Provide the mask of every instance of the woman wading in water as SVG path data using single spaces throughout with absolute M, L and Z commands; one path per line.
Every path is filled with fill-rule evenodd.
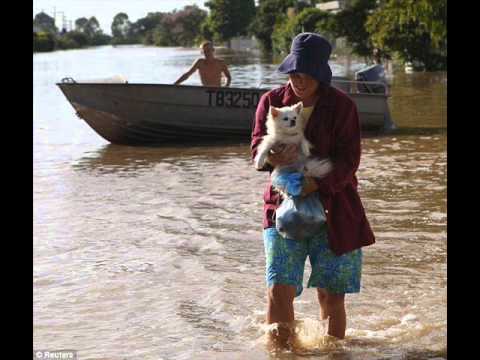
M 290 52 L 279 67 L 279 72 L 289 75 L 289 80 L 286 85 L 272 90 L 263 95 L 258 104 L 251 143 L 252 159 L 256 157 L 256 150 L 266 132 L 266 119 L 270 106 L 280 107 L 293 105 L 300 101 L 304 104 L 302 114 L 308 121 L 305 130 L 305 137 L 312 143 L 311 156 L 317 159 L 331 159 L 334 169 L 323 177 L 306 176 L 303 185 L 302 196 L 315 192 L 324 206 L 327 220 L 325 229 L 313 237 L 300 241 L 284 238 L 275 229 L 275 212 L 282 199 L 269 183 L 264 194 L 264 204 L 263 235 L 266 260 L 267 306 L 266 323 L 279 323 L 279 332 L 269 335 L 275 343 L 283 347 L 291 346 L 294 334 L 291 330 L 294 319 L 293 299 L 302 293 L 304 265 L 308 255 L 312 270 L 307 286 L 316 288 L 320 307 L 320 319 L 328 319 L 328 334 L 343 340 L 346 329 L 345 293 L 359 293 L 362 267 L 362 247 L 373 244 L 375 240 L 357 191 L 357 179 L 355 174 L 359 166 L 361 150 L 360 125 L 356 106 L 352 99 L 342 92 L 331 86 L 332 73 L 328 63 L 332 47 L 326 39 L 316 33 L 301 33 L 294 38 Z M 292 164 L 298 156 L 298 148 L 294 145 L 287 145 L 282 151 L 269 154 L 266 166 L 260 170 L 271 171 L 275 166 Z

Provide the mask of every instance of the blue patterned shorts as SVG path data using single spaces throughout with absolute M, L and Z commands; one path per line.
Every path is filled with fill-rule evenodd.
M 309 257 L 312 270 L 307 287 L 323 288 L 332 294 L 355 293 L 360 292 L 360 286 L 362 262 L 362 250 L 358 249 L 337 257 L 329 248 L 326 230 L 318 235 L 302 241 L 291 240 L 282 237 L 275 228 L 271 227 L 264 230 L 263 234 L 266 259 L 266 281 L 268 287 L 277 284 L 291 285 L 296 287 L 296 296 L 301 295 L 303 288 L 303 275 L 306 258 Z

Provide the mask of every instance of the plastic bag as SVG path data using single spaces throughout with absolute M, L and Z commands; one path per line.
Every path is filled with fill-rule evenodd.
M 272 185 L 278 190 L 285 194 L 292 196 L 298 196 L 301 194 L 304 177 L 304 174 L 299 172 L 292 172 L 287 169 L 283 169 L 279 171 L 272 173 Z
M 305 197 L 300 197 L 303 185 L 304 174 L 300 172 L 285 168 L 272 173 L 272 185 L 283 194 L 284 200 L 276 211 L 276 230 L 284 237 L 299 241 L 317 234 L 325 227 L 326 217 L 323 205 L 315 192 Z
M 326 217 L 324 208 L 316 193 L 312 193 L 305 197 L 293 196 L 286 196 L 281 204 L 276 211 L 276 229 L 283 237 L 294 240 L 300 241 L 317 234 L 323 230 L 326 222 Z

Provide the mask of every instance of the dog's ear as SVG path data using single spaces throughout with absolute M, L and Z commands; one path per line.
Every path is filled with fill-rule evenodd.
M 279 109 L 276 108 L 272 106 L 270 106 L 270 112 L 273 117 L 278 117 L 279 113 Z
M 303 108 L 303 104 L 302 102 L 298 102 L 297 104 L 293 106 L 294 111 L 298 112 L 296 113 L 299 114 L 300 114 Z

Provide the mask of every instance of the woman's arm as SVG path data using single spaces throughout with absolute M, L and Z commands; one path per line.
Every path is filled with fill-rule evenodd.
M 322 179 L 314 178 L 320 193 L 328 196 L 342 190 L 346 185 L 351 183 L 360 163 L 361 147 L 361 136 L 360 123 L 356 104 L 349 98 L 342 108 L 335 112 L 335 132 L 332 156 L 333 170 Z
M 270 105 L 270 102 L 268 97 L 268 93 L 265 93 L 260 99 L 257 107 L 255 117 L 253 121 L 251 140 L 251 158 L 253 162 L 257 154 L 257 149 L 262 140 L 263 137 L 266 133 L 266 124 L 265 124 Z M 274 169 L 270 164 L 266 164 L 260 171 L 270 171 Z

